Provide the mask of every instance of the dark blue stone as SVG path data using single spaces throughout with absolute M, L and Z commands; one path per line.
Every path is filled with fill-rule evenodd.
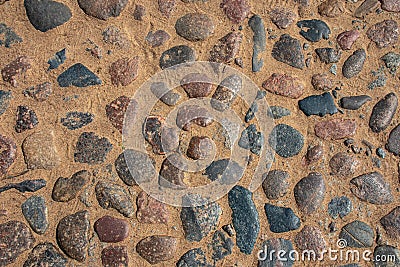
M 61 122 L 63 126 L 70 130 L 75 130 L 83 127 L 87 125 L 93 121 L 94 117 L 94 115 L 90 113 L 79 112 L 73 111 L 74 112 L 69 112 L 67 113 L 65 118 L 61 118 Z
M 207 258 L 206 260 L 205 254 L 201 248 L 196 248 L 191 250 L 190 250 L 183 255 L 179 260 L 176 265 L 178 267 L 211 267 L 214 266 L 208 263 L 207 262 Z
M 45 199 L 41 196 L 32 196 L 25 201 L 21 206 L 23 215 L 28 222 L 31 227 L 36 233 L 41 234 L 45 233 L 49 225 L 47 215 L 47 208 L 45 204 Z
M 32 251 L 29 255 L 23 266 L 24 267 L 34 267 L 38 266 L 57 267 L 67 267 L 67 260 L 57 249 L 53 244 L 49 242 L 44 242 L 46 243 L 41 243 L 34 247 Z
M 247 254 L 251 254 L 255 245 L 260 228 L 259 216 L 255 205 L 252 199 L 252 192 L 243 187 L 236 185 L 228 194 L 228 201 L 229 205 L 232 210 L 232 220 L 233 226 L 236 232 L 236 242 L 241 252 Z
M 270 134 L 269 139 L 269 144 L 275 151 L 279 156 L 286 158 L 292 157 L 296 155 L 300 152 L 304 145 L 304 138 L 302 134 L 291 126 L 284 124 L 277 124 L 273 129 Z
M 271 231 L 275 233 L 281 233 L 290 231 L 295 230 L 299 228 L 301 224 L 300 221 L 300 217 L 296 216 L 291 208 L 286 208 L 273 205 L 266 203 L 264 207 Z
M 22 38 L 15 33 L 12 29 L 5 24 L 4 23 L 0 23 L 0 36 L 5 36 L 1 39 L 0 40 L 0 46 L 4 46 L 3 45 L 7 48 L 10 48 L 11 45 L 14 44 L 22 42 Z
M 254 44 L 253 45 L 252 68 L 252 72 L 256 72 L 260 71 L 264 63 L 262 58 L 260 58 L 259 54 L 266 50 L 266 35 L 265 30 L 264 23 L 261 17 L 257 15 L 253 15 L 255 16 L 251 17 L 248 24 L 254 33 L 253 40 Z
M 341 219 L 342 218 L 349 214 L 352 210 L 352 203 L 350 199 L 345 196 L 341 196 L 343 197 L 334 197 L 330 202 L 328 205 L 328 212 L 330 216 L 334 219 L 336 219 L 339 215 Z
M 62 73 L 61 73 L 57 79 L 58 82 L 60 87 L 70 87 L 68 86 L 85 87 L 95 85 L 100 85 L 102 82 L 95 74 L 82 64 L 80 63 L 76 63 L 76 64 L 72 66 Z
M 329 92 L 326 92 L 321 95 L 314 95 L 307 97 L 303 99 L 298 102 L 299 106 L 299 109 L 303 111 L 303 112 L 306 116 L 317 115 L 322 117 L 328 114 L 332 115 L 338 112 L 337 108 L 335 105 L 334 100 L 332 96 Z
M 309 41 L 313 42 L 317 42 L 321 40 L 322 38 L 327 40 L 328 38 L 329 40 L 329 35 L 331 32 L 329 26 L 324 22 L 320 20 L 312 19 L 314 20 L 304 20 L 297 22 L 297 27 L 301 28 L 300 35 L 302 36 Z M 307 28 L 308 30 L 307 31 L 303 30 L 303 28 Z
M 374 253 L 373 255 L 373 259 L 380 259 L 380 261 L 375 261 L 374 264 L 375 267 L 396 267 L 400 266 L 400 251 L 398 248 L 388 245 L 380 245 L 375 247 Z
M 0 193 L 11 189 L 15 189 L 22 193 L 29 192 L 35 192 L 46 186 L 46 180 L 42 179 L 37 179 L 35 180 L 26 180 L 20 183 L 14 183 L 8 184 L 0 188 Z
M 225 233 L 221 231 L 217 230 L 214 234 L 212 238 L 212 242 L 211 246 L 213 251 L 212 254 L 212 258 L 214 261 L 218 261 L 233 253 L 232 252 L 232 250 L 234 246 L 234 244 L 231 238 L 227 237 Z
M 49 59 L 47 63 L 49 64 L 48 70 L 56 69 L 57 68 L 62 64 L 65 62 L 66 58 L 66 50 L 65 48 L 57 52 L 56 53 L 53 57 Z
M 294 262 L 291 258 L 296 257 L 295 255 L 290 254 L 294 249 L 292 244 L 290 240 L 279 238 L 276 239 L 270 239 L 263 242 L 262 247 L 260 251 L 257 256 L 258 256 L 258 267 L 278 267 L 276 266 L 285 267 L 289 267 L 293 266 Z M 277 253 L 282 250 L 283 255 Z M 279 254 L 279 259 L 278 257 Z
M 225 184 L 230 184 L 238 182 L 241 178 L 244 172 L 244 169 L 239 164 L 232 160 L 228 159 L 220 159 L 222 160 L 213 161 L 206 169 L 204 173 L 206 175 L 207 175 L 210 180 L 213 181 L 219 180 L 220 183 Z
M 258 110 L 258 106 L 256 102 L 253 102 L 246 114 L 245 117 L 245 121 L 246 123 L 252 120 L 255 116 L 255 114 Z
M 0 115 L 1 115 L 8 109 L 12 96 L 12 95 L 11 91 L 6 91 L 0 90 Z
M 342 229 L 339 235 L 339 238 L 345 240 L 348 247 L 354 247 L 359 248 L 370 247 L 373 245 L 374 239 L 374 230 L 367 224 L 361 221 L 357 220 L 345 225 Z
M 253 154 L 260 155 L 262 147 L 264 143 L 264 137 L 262 133 L 257 131 L 256 127 L 254 124 L 250 124 L 245 130 L 244 129 L 238 142 L 239 146 L 245 149 L 249 149 Z

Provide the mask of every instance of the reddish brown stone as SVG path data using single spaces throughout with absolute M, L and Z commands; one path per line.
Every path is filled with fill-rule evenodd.
M 169 214 L 167 206 L 164 203 L 160 202 L 148 195 L 143 191 L 138 194 L 137 200 L 137 218 L 140 223 L 147 223 L 151 224 L 160 223 L 167 224 L 169 219 Z
M 122 133 L 123 126 L 125 114 L 130 103 L 131 103 L 131 99 L 129 97 L 125 96 L 121 96 L 111 102 L 110 104 L 106 105 L 106 115 L 107 117 L 110 121 L 112 125 Z M 134 100 L 132 100 L 132 103 L 134 110 L 138 103 Z
M 101 255 L 102 263 L 103 267 L 128 267 L 129 261 L 128 254 L 126 246 L 110 246 L 103 249 Z
M 390 212 L 390 213 L 381 218 L 380 222 L 390 237 L 396 240 L 400 240 L 400 206 L 399 206 L 395 208 Z
M 291 25 L 294 21 L 296 19 L 296 15 L 292 10 L 284 8 L 278 7 L 279 8 L 274 8 L 270 13 L 270 18 L 273 23 L 280 29 L 285 29 Z
M 138 75 L 139 61 L 139 57 L 135 57 L 131 59 L 127 58 L 122 58 L 111 64 L 109 72 L 110 72 L 111 78 L 113 85 L 118 86 L 121 84 L 122 86 L 126 86 L 130 84 L 136 79 Z
M 20 56 L 13 61 L 11 62 L 3 68 L 1 72 L 3 80 L 6 82 L 9 82 L 12 86 L 17 87 L 18 84 L 16 79 L 21 75 L 25 73 L 26 73 L 27 70 L 31 68 L 31 62 L 29 58 L 25 56 Z
M 213 148 L 212 143 L 212 142 L 208 137 L 204 136 L 201 137 L 195 136 L 191 138 L 187 151 L 187 156 L 195 160 L 200 159 L 204 159 L 210 156 L 211 153 Z
M 297 247 L 301 251 L 309 250 L 314 251 L 317 257 L 321 255 L 322 251 L 326 249 L 326 243 L 322 233 L 317 227 L 306 225 L 295 237 L 295 243 Z
M 165 122 L 165 118 L 158 116 L 150 116 L 146 118 L 143 129 L 143 134 L 146 140 L 153 147 L 153 152 L 160 155 L 164 155 L 166 151 L 173 151 L 178 147 L 179 143 L 179 137 L 177 132 L 175 128 L 169 127 Z
M 239 52 L 243 37 L 243 35 L 239 32 L 231 32 L 225 36 L 220 39 L 219 39 L 218 43 L 214 46 L 210 53 L 210 59 L 208 59 L 212 62 L 223 63 L 228 63 L 234 59 Z
M 146 40 L 152 48 L 158 47 L 162 45 L 167 42 L 170 38 L 170 35 L 166 32 L 163 30 L 158 30 L 153 33 L 154 32 L 149 32 L 146 37 Z
M 170 188 L 176 188 L 181 189 L 186 187 L 186 184 L 183 182 L 185 175 L 184 169 L 186 169 L 185 163 L 181 160 L 181 156 L 178 154 L 172 154 L 166 158 L 163 162 L 159 174 L 159 182 L 160 186 Z
M 305 215 L 309 215 L 317 211 L 317 210 L 322 204 L 325 194 L 326 189 L 324 179 L 320 173 L 313 172 L 299 181 L 294 188 L 294 195 L 296 203 L 300 211 Z
M 196 73 L 190 73 L 183 78 L 180 83 L 182 87 L 186 92 L 190 98 L 205 97 L 206 97 L 211 94 L 212 90 L 212 81 L 206 74 Z
M 375 24 L 367 31 L 367 35 L 370 40 L 376 43 L 376 44 L 378 48 L 382 48 L 397 44 L 398 38 L 398 25 L 396 21 L 394 20 L 386 20 Z
M 241 23 L 248 15 L 250 11 L 250 6 L 247 0 L 223 0 L 221 4 L 221 7 L 225 13 L 228 18 L 233 22 L 237 24 Z
M 136 246 L 136 250 L 138 254 L 151 264 L 155 264 L 172 259 L 175 255 L 177 248 L 177 244 L 178 242 L 176 238 L 169 236 L 151 236 L 141 240 Z
M 391 192 L 390 185 L 379 172 L 373 172 L 371 173 L 364 174 L 354 178 L 350 181 L 351 191 L 355 196 L 364 201 L 374 204 L 380 205 L 389 204 L 393 202 L 394 198 Z
M 314 88 L 314 89 L 319 90 L 325 91 L 330 90 L 333 88 L 333 82 L 332 80 L 328 78 L 328 75 L 324 73 L 325 74 L 314 74 L 312 77 L 312 78 L 311 82 Z
M 382 5 L 382 9 L 391 12 L 400 12 L 400 2 L 397 0 L 381 0 Z
M 340 176 L 344 176 L 344 177 L 353 175 L 355 172 L 357 168 L 359 163 L 357 159 L 345 153 L 341 152 L 334 155 L 329 162 L 329 165 L 331 169 L 332 173 L 332 174 Z
M 360 34 L 357 30 L 349 30 L 351 31 L 347 31 L 340 33 L 337 37 L 337 41 L 340 47 L 344 50 L 350 50 L 355 41 L 359 38 Z
M 327 140 L 329 139 L 334 140 L 342 139 L 348 137 L 355 135 L 357 127 L 357 125 L 355 121 L 348 119 L 343 119 L 335 118 L 337 119 L 333 119 L 316 123 L 314 130 L 316 135 L 321 138 Z
M 95 221 L 94 228 L 101 242 L 113 243 L 120 242 L 127 238 L 129 234 L 129 228 L 128 223 L 124 220 L 116 218 L 109 216 L 104 216 Z
M 8 169 L 12 164 L 15 160 L 17 151 L 16 150 L 16 145 L 14 141 L 12 139 L 5 136 L 0 135 L 0 176 L 4 175 L 6 174 Z
M 317 146 L 310 147 L 307 151 L 307 153 L 305 157 L 306 161 L 307 164 L 311 164 L 318 161 L 322 158 L 324 153 L 323 148 L 321 145 L 315 145 Z
M 88 15 L 99 19 L 106 20 L 111 17 L 118 17 L 128 3 L 128 0 L 78 0 L 78 3 L 81 9 Z
M 282 74 L 274 73 L 262 84 L 263 88 L 272 93 L 288 97 L 295 99 L 299 98 L 303 93 L 304 87 L 300 80 L 295 77 L 290 76 L 286 74 Z
M 35 112 L 28 107 L 26 106 L 18 106 L 17 111 L 17 117 L 15 129 L 17 133 L 21 133 L 21 132 L 35 128 L 38 124 L 39 122 Z
M 178 127 L 186 131 L 189 131 L 193 123 L 203 127 L 206 127 L 213 123 L 213 118 L 211 114 L 209 113 L 207 109 L 196 105 L 188 105 L 180 108 L 178 111 L 176 119 L 176 123 Z
M 363 18 L 367 15 L 375 11 L 379 6 L 379 0 L 364 0 L 361 5 L 356 9 L 354 13 L 355 17 L 359 18 Z
M 168 18 L 169 18 L 172 13 L 175 9 L 176 5 L 176 0 L 158 0 L 158 6 L 159 10 L 162 14 L 164 16 Z
M 120 48 L 124 49 L 129 47 L 130 46 L 130 42 L 127 37 L 125 33 L 121 32 L 121 31 L 118 27 L 114 26 L 108 26 L 110 27 L 106 28 L 102 34 L 103 36 L 103 41 L 106 43 L 117 46 Z

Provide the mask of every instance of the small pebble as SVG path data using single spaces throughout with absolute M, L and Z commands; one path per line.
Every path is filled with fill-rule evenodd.
M 112 17 L 118 17 L 124 9 L 128 3 L 128 0 L 110 0 L 112 1 L 106 0 L 78 0 L 79 7 L 88 15 L 102 20 L 106 20 Z
M 301 212 L 305 215 L 309 215 L 317 211 L 321 206 L 324 199 L 325 195 L 326 188 L 323 176 L 319 173 L 313 172 L 307 176 L 303 178 L 295 185 L 294 190 L 294 196 L 298 207 Z
M 76 63 L 76 64 L 70 67 L 65 71 L 58 76 L 57 80 L 60 87 L 67 87 L 72 86 L 81 87 L 85 87 L 97 85 L 99 85 L 103 82 L 97 76 L 85 66 L 84 65 L 80 63 Z
M 176 250 L 177 252 L 178 241 L 176 238 L 169 236 L 150 236 L 141 240 L 136 246 L 136 250 L 139 255 L 152 265 L 160 263 L 164 261 L 167 261 L 175 257 Z
M 341 119 L 338 118 L 316 123 L 314 129 L 316 135 L 321 138 L 325 140 L 337 140 L 349 137 L 355 135 L 357 129 L 357 125 L 355 121 L 348 119 Z
M 2 35 L 2 37 L 0 37 L 0 46 L 3 46 L 4 44 L 4 47 L 9 48 L 15 44 L 17 44 L 23 42 L 23 39 L 18 35 L 16 33 L 12 28 L 3 23 L 0 23 L 0 35 Z M 1 0 L 0 3 L 1 5 Z
M 366 95 L 361 95 L 357 96 L 354 96 L 344 97 L 340 99 L 340 106 L 345 109 L 354 110 L 356 110 L 362 107 L 363 105 L 372 100 L 372 99 L 370 96 Z
M 326 242 L 320 229 L 314 226 L 307 225 L 303 227 L 303 229 L 299 232 L 298 232 L 294 239 L 294 241 L 298 249 L 302 251 L 309 250 L 307 251 L 312 251 L 317 255 L 315 256 L 320 257 L 322 253 L 326 250 Z
M 66 48 L 63 49 L 55 53 L 55 55 L 51 58 L 49 59 L 47 63 L 49 64 L 48 71 L 54 69 L 58 68 L 58 67 L 64 63 L 67 58 L 66 55 Z
M 346 216 L 351 212 L 353 208 L 351 200 L 345 196 L 340 196 L 342 197 L 335 197 L 329 202 L 328 207 L 328 212 L 330 216 L 334 219 L 337 219 L 340 215 L 340 219 Z
M 284 117 L 287 116 L 291 115 L 291 111 L 283 107 L 277 106 L 271 106 L 267 111 L 267 116 L 268 116 L 274 119 L 279 119 Z
M 294 99 L 300 98 L 304 90 L 304 86 L 302 82 L 298 78 L 285 74 L 273 73 L 262 85 L 264 89 L 272 93 Z
M 143 191 L 138 194 L 137 201 L 137 215 L 136 213 L 137 218 L 140 223 L 153 224 L 167 224 L 169 220 L 169 213 L 167 205 L 153 198 Z
M 295 68 L 302 69 L 305 67 L 304 58 L 300 41 L 294 38 L 287 34 L 283 34 L 280 38 L 274 45 L 272 51 L 272 57 L 276 60 L 287 64 Z
M 152 48 L 155 48 L 164 45 L 170 38 L 170 36 L 166 31 L 162 30 L 158 30 L 154 32 L 150 31 L 147 35 L 145 39 Z
M 352 47 L 355 41 L 360 37 L 360 33 L 356 30 L 351 30 L 340 33 L 337 37 L 337 41 L 342 50 L 351 50 Z
M 332 89 L 333 87 L 333 81 L 330 79 L 329 79 L 327 74 L 323 73 L 324 74 L 314 74 L 312 77 L 312 78 L 311 82 L 314 88 L 314 89 L 318 90 L 327 91 Z
M 247 0 L 223 0 L 220 6 L 223 10 L 226 16 L 234 23 L 238 24 L 242 22 L 248 15 L 250 11 L 250 6 Z
M 311 42 L 317 42 L 321 40 L 322 38 L 326 40 L 329 39 L 329 36 L 331 32 L 329 26 L 323 21 L 314 19 L 312 20 L 304 20 L 300 21 L 296 24 L 300 29 L 301 27 L 300 35 L 304 37 L 307 40 Z M 307 30 L 306 31 L 302 28 L 306 28 Z
M 103 267 L 128 267 L 129 261 L 128 251 L 126 247 L 127 246 L 111 246 L 104 248 L 101 253 L 101 258 Z
M 339 62 L 342 53 L 341 50 L 336 50 L 332 48 L 316 48 L 315 51 L 321 61 L 326 64 L 336 63 Z
M 203 13 L 188 13 L 176 21 L 175 28 L 177 34 L 185 39 L 194 42 L 207 40 L 206 39 L 214 33 L 214 29 L 215 27 L 213 22 L 211 18 L 207 15 Z
M 243 34 L 239 32 L 231 32 L 219 39 L 217 43 L 213 47 L 210 53 L 209 61 L 211 62 L 222 63 L 226 64 L 230 62 L 235 59 L 239 52 L 243 39 Z M 215 68 L 217 66 L 211 65 Z M 232 0 L 235 1 L 237 0 Z
M 398 25 L 396 21 L 394 20 L 386 20 L 375 24 L 370 28 L 369 28 L 367 32 L 367 36 L 371 41 L 375 42 L 378 48 L 384 48 L 396 44 L 398 40 Z
M 66 202 L 70 201 L 76 197 L 77 195 L 90 180 L 91 176 L 90 172 L 86 170 L 81 170 L 72 175 L 71 178 L 64 178 L 62 177 L 58 178 L 54 185 L 52 193 L 52 200 L 60 202 Z
M 135 11 L 134 9 L 133 15 L 134 19 L 139 21 L 143 21 L 143 20 L 146 15 L 146 8 L 144 6 L 137 4 L 135 6 Z
M 36 233 L 41 235 L 45 233 L 49 225 L 48 216 L 48 210 L 45 202 L 45 198 L 41 196 L 32 196 L 25 201 L 21 206 L 23 215 L 31 227 Z
M 176 123 L 178 127 L 186 131 L 190 130 L 192 126 L 192 124 L 195 124 L 202 127 L 206 127 L 213 123 L 213 118 L 206 108 L 195 105 L 186 105 L 188 106 L 184 106 L 180 107 L 176 116 Z
M 134 208 L 133 203 L 127 191 L 124 187 L 114 184 L 107 182 L 98 182 L 95 187 L 96 197 L 98 201 L 100 206 L 104 209 L 114 209 L 120 213 L 124 216 L 129 218 L 133 217 L 134 213 Z
M 230 108 L 235 99 L 242 88 L 242 78 L 235 74 L 227 77 L 220 83 L 212 96 L 211 101 L 211 106 L 218 111 L 222 112 Z
M 342 73 L 344 77 L 349 79 L 357 75 L 362 71 L 366 57 L 366 53 L 364 49 L 358 49 L 351 55 L 347 58 L 343 65 L 342 69 Z
M 205 136 L 195 136 L 191 138 L 187 151 L 187 156 L 195 160 L 201 159 L 205 159 L 210 156 L 213 148 L 213 145 L 212 140 Z
M 394 92 L 388 94 L 382 99 L 376 103 L 372 110 L 369 122 L 369 126 L 373 132 L 378 133 L 385 130 L 390 124 L 396 112 L 398 105 L 398 98 Z
M 195 51 L 191 48 L 185 45 L 180 45 L 171 48 L 163 52 L 160 58 L 160 60 L 159 64 L 161 69 L 165 69 L 173 66 L 176 65 L 184 63 L 193 62 L 196 60 L 196 56 Z
M 158 8 L 161 13 L 164 17 L 169 18 L 174 10 L 176 9 L 176 0 L 158 0 Z
M 4 81 L 10 83 L 13 87 L 17 87 L 18 83 L 16 79 L 24 75 L 27 71 L 27 70 L 31 69 L 31 61 L 28 57 L 24 56 L 20 56 L 11 62 L 7 65 L 1 70 L 1 74 Z
M 331 170 L 331 174 L 341 177 L 348 177 L 353 175 L 356 171 L 359 164 L 359 162 L 355 157 L 351 156 L 346 153 L 342 152 L 340 152 L 336 154 L 330 159 L 329 164 Z
M 269 226 L 270 231 L 274 233 L 282 233 L 291 231 L 295 230 L 299 228 L 301 223 L 299 217 L 295 215 L 295 214 L 291 208 L 287 208 L 276 206 L 269 204 L 265 204 L 264 208 L 268 220 Z
M 40 243 L 34 247 L 30 254 L 28 255 L 27 259 L 24 263 L 23 267 L 52 266 L 56 266 L 63 267 L 67 265 L 67 260 L 52 243 L 48 242 L 43 242 L 45 243 Z
M 294 21 L 297 17 L 295 13 L 290 9 L 279 7 L 272 9 L 269 14 L 270 16 L 271 21 L 280 29 L 285 29 L 289 27 Z
M 139 61 L 139 57 L 127 58 L 126 57 L 116 61 L 111 64 L 109 71 L 111 77 L 111 81 L 113 85 L 117 86 L 122 85 L 122 86 L 126 86 L 132 83 L 136 79 L 138 75 Z
M 8 169 L 12 165 L 16 158 L 17 154 L 17 150 L 15 142 L 11 138 L 1 135 L 0 136 L 0 146 L 1 150 L 0 155 L 0 177 L 6 174 Z
M 312 95 L 303 99 L 298 102 L 299 108 L 306 116 L 317 115 L 322 117 L 328 114 L 332 115 L 337 113 L 338 111 L 331 93 L 327 92 L 326 92 L 321 95 Z
M 284 158 L 289 158 L 295 156 L 300 153 L 304 145 L 304 138 L 302 134 L 297 130 L 289 125 L 283 124 L 277 124 L 273 129 L 269 137 L 269 143 L 278 155 Z

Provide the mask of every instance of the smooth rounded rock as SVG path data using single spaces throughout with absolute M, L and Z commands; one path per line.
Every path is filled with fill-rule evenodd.
M 213 22 L 209 16 L 205 14 L 199 13 L 189 13 L 178 19 L 175 25 L 175 29 L 178 35 L 190 41 L 196 42 L 197 41 L 202 41 L 206 39 L 213 34 L 215 26 Z

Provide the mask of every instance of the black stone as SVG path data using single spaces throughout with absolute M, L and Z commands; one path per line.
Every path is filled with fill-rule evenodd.
M 184 63 L 193 62 L 196 60 L 196 56 L 195 51 L 191 48 L 185 45 L 180 45 L 171 48 L 163 52 L 161 56 L 159 64 L 161 69 L 165 69 L 173 66 L 176 65 Z
M 207 175 L 210 180 L 213 181 L 219 180 L 221 184 L 232 184 L 238 182 L 241 178 L 244 172 L 244 169 L 239 164 L 232 160 L 228 159 L 220 159 L 222 160 L 213 161 L 205 170 L 204 174 Z
M 65 118 L 61 118 L 61 122 L 63 126 L 70 130 L 75 130 L 83 127 L 89 124 L 93 121 L 94 117 L 94 115 L 90 113 L 81 112 L 73 111 L 74 112 L 69 112 L 67 113 Z
M 397 156 L 400 155 L 400 124 L 399 124 L 390 132 L 388 140 L 386 146 L 387 150 Z
M 304 20 L 297 22 L 297 26 L 301 29 L 300 33 L 303 37 L 309 41 L 313 42 L 317 42 L 321 40 L 322 38 L 326 40 L 329 39 L 329 35 L 331 32 L 329 27 L 325 22 L 320 20 L 313 19 L 311 20 Z M 304 32 L 303 28 L 307 28 L 309 30 L 305 31 Z
M 211 242 L 212 252 L 212 260 L 217 261 L 221 260 L 227 256 L 231 255 L 233 250 L 234 244 L 231 238 L 228 238 L 222 231 L 218 230 L 214 234 L 212 238 L 212 244 Z
M 29 192 L 35 192 L 46 186 L 46 180 L 42 179 L 37 179 L 35 180 L 26 180 L 20 183 L 14 183 L 8 184 L 0 188 L 0 193 L 11 189 L 15 189 L 22 193 Z
M 85 66 L 84 65 L 80 63 L 76 63 L 58 76 L 57 80 L 59 84 L 60 87 L 70 87 L 68 86 L 85 87 L 95 85 L 99 85 L 103 82 L 96 75 Z
M 32 129 L 37 126 L 39 122 L 36 114 L 35 111 L 26 106 L 18 106 L 17 111 L 17 117 L 15 129 L 17 133 L 20 133 L 26 130 Z
M 344 97 L 340 99 L 340 106 L 345 109 L 354 110 L 356 110 L 363 106 L 363 105 L 369 101 L 373 100 L 372 99 L 370 96 L 366 95 L 358 95 L 360 96 L 356 96 Z
M 242 253 L 250 255 L 252 252 L 260 230 L 260 225 L 258 212 L 256 207 L 252 199 L 252 193 L 248 190 L 243 187 L 235 185 L 228 194 L 228 201 L 229 205 L 232 210 L 232 222 L 236 232 L 236 243 Z
M 335 105 L 334 100 L 330 92 L 326 92 L 321 95 L 312 95 L 303 99 L 298 102 L 299 106 L 299 108 L 306 116 L 317 115 L 322 117 L 328 114 L 332 115 L 338 112 L 337 108 Z
M 51 58 L 49 59 L 47 63 L 49 64 L 48 70 L 50 70 L 58 68 L 61 64 L 63 64 L 67 58 L 66 57 L 66 48 L 63 49 L 55 53 L 55 55 Z
M 206 200 L 201 198 L 199 195 L 189 195 L 184 197 L 185 207 L 182 208 L 180 216 L 182 223 L 183 229 L 185 233 L 185 237 L 187 240 L 192 242 L 195 241 L 199 242 L 213 230 L 215 229 L 218 224 L 219 218 L 222 212 L 222 210 L 218 203 L 213 202 L 202 205 L 197 205 L 206 202 Z
M 21 206 L 23 215 L 28 222 L 31 227 L 36 233 L 41 234 L 45 233 L 49 225 L 47 213 L 47 209 L 44 197 L 40 196 L 32 196 L 25 201 Z
M 339 239 L 344 239 L 347 243 L 348 248 L 349 247 L 355 247 L 357 248 L 370 247 L 373 245 L 374 239 L 374 232 L 372 228 L 367 224 L 361 221 L 357 220 L 345 225 L 342 229 L 339 235 Z
M 250 18 L 250 19 L 248 23 L 254 34 L 253 39 L 254 44 L 253 45 L 252 67 L 252 71 L 255 72 L 259 72 L 261 69 L 264 63 L 262 58 L 258 55 L 266 50 L 266 36 L 264 24 L 263 20 L 260 16 L 256 15 L 255 15 Z
M 49 242 L 44 242 L 46 243 L 41 243 L 34 247 L 32 251 L 28 256 L 27 260 L 24 263 L 23 267 L 36 267 L 40 266 L 53 267 L 66 267 L 67 260 L 58 250 L 53 244 Z
M 300 41 L 294 38 L 287 34 L 283 34 L 278 41 L 274 44 L 273 48 L 272 53 L 273 58 L 279 61 L 287 64 L 291 66 L 299 69 L 303 69 L 305 67 L 304 58 Z
M 321 61 L 326 64 L 336 63 L 340 60 L 342 52 L 340 50 L 336 50 L 332 48 L 316 48 L 315 51 Z
M 28 18 L 32 25 L 38 30 L 44 32 L 48 31 L 61 25 L 68 21 L 72 16 L 71 11 L 68 6 L 62 3 L 50 0 L 24 0 L 24 4 Z
M 302 149 L 304 145 L 304 138 L 302 134 L 291 126 L 284 124 L 277 124 L 273 129 L 269 137 L 269 143 L 271 146 L 279 156 L 286 158 L 292 157 L 298 154 Z
M 258 132 L 256 128 L 256 125 L 252 124 L 251 124 L 244 130 L 243 131 L 239 140 L 238 143 L 239 146 L 245 149 L 249 149 L 253 154 L 260 155 L 262 147 L 264 143 L 264 136 L 262 132 Z
M 176 265 L 178 267 L 211 267 L 214 265 L 209 264 L 207 261 L 205 254 L 201 248 L 196 248 L 188 251 L 180 258 Z
M 0 23 L 0 36 L 4 37 L 2 38 L 0 38 L 0 46 L 4 46 L 3 45 L 7 48 L 9 48 L 14 44 L 20 43 L 23 41 L 22 38 L 15 33 L 12 28 L 8 27 L 6 24 L 2 23 Z
M 341 219 L 342 218 L 349 214 L 352 210 L 352 204 L 351 200 L 347 197 L 345 196 L 341 196 L 343 197 L 335 197 L 329 202 L 328 207 L 328 212 L 330 216 L 334 219 L 338 218 L 339 215 Z
M 292 209 L 290 208 L 281 207 L 269 204 L 265 204 L 264 208 L 269 224 L 270 230 L 274 233 L 280 233 L 287 232 L 298 229 L 301 225 L 300 218 L 296 216 Z

